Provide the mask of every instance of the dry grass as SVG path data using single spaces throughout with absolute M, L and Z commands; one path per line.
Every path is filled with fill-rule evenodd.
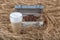
M 21 0 L 23 1 L 19 0 L 0 0 L 0 40 L 60 40 L 60 0 Z M 14 5 L 18 4 L 17 5 L 19 4 L 24 5 L 33 5 L 40 4 L 40 3 L 44 5 L 45 7 L 44 12 L 44 16 L 46 21 L 46 25 L 45 26 L 41 28 L 37 28 L 31 27 L 27 28 L 24 30 L 21 29 L 20 34 L 16 34 L 12 33 L 11 24 L 10 26 L 9 17 L 10 12 L 14 11 Z

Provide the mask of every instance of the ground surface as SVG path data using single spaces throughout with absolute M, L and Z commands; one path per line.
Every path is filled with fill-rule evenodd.
M 60 0 L 0 0 L 0 40 L 60 40 Z M 33 5 L 40 4 L 40 3 L 44 5 L 45 7 L 44 11 L 45 9 L 44 14 L 44 15 L 46 22 L 46 26 L 42 28 L 35 28 L 33 27 L 32 29 L 32 27 L 25 29 L 26 30 L 22 32 L 21 30 L 20 34 L 16 34 L 12 33 L 11 25 L 10 24 L 9 19 L 9 15 L 13 10 L 14 12 L 14 5 L 18 4 L 17 5 L 19 4 L 24 5 Z

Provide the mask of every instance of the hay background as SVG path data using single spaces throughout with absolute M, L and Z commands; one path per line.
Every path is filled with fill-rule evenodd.
M 0 40 L 60 40 L 60 0 L 0 0 Z M 47 22 L 45 27 L 43 28 L 32 28 L 34 27 L 27 28 L 27 31 L 25 28 L 25 31 L 20 31 L 24 33 L 22 34 L 23 33 L 17 34 L 12 33 L 11 25 L 10 24 L 9 19 L 9 15 L 13 10 L 14 12 L 14 5 L 17 5 L 15 4 L 20 5 L 18 4 L 25 5 L 36 5 L 40 4 L 40 3 L 44 5 L 45 7 L 44 12 L 44 16 L 46 20 L 46 22 Z

